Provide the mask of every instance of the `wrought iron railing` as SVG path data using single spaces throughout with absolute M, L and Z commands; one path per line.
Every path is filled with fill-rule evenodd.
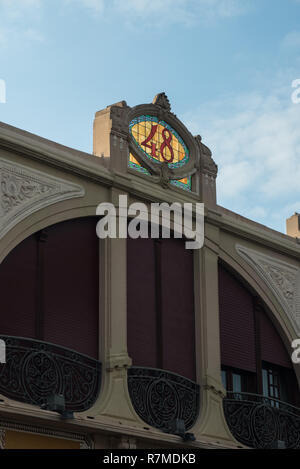
M 6 363 L 0 365 L 0 394 L 14 400 L 45 407 L 49 396 L 59 395 L 64 397 L 66 411 L 77 412 L 86 410 L 93 405 L 99 394 L 101 379 L 101 363 L 94 359 L 70 349 L 49 343 L 32 339 L 0 335 L 0 339 L 4 340 L 6 347 Z
M 228 426 L 236 440 L 249 447 L 258 448 L 275 448 L 281 445 L 286 448 L 300 448 L 300 409 L 291 405 L 276 399 L 255 394 L 227 392 L 227 396 L 224 400 L 224 411 Z
M 128 369 L 128 383 L 129 393 L 135 410 L 141 419 L 149 425 L 166 432 L 170 431 L 170 426 L 177 419 L 183 420 L 185 425 L 186 430 L 192 427 L 197 418 L 199 409 L 199 386 L 190 380 L 174 373 L 158 369 L 143 367 L 132 367 Z

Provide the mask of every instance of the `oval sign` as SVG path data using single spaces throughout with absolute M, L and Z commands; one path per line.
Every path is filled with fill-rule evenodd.
M 157 163 L 167 162 L 168 166 L 173 169 L 182 167 L 189 161 L 189 152 L 187 147 L 183 140 L 173 128 L 164 121 L 159 121 L 158 117 L 147 115 L 143 115 L 137 117 L 130 122 L 129 127 L 130 132 L 136 144 L 146 157 Z

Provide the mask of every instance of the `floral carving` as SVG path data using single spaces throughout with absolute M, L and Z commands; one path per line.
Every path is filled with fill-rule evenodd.
M 77 197 L 82 197 L 84 194 L 84 189 L 80 186 L 50 175 L 25 166 L 8 161 L 0 158 L 0 217 L 1 221 L 0 228 L 0 238 L 21 220 L 32 213 L 44 207 L 59 201 Z
M 4 213 L 6 214 L 15 207 L 19 206 L 21 204 L 25 201 L 37 196 L 41 196 L 46 195 L 56 190 L 56 186 L 44 184 L 37 181 L 30 180 L 30 178 L 15 175 L 4 169 L 1 175 L 1 206 Z
M 293 323 L 298 333 L 300 333 L 300 269 L 293 265 L 251 249 L 238 245 L 236 248 L 238 253 L 254 268 L 266 284 L 279 300 L 286 313 Z
M 265 270 L 281 290 L 285 298 L 288 302 L 291 308 L 295 307 L 294 306 L 294 300 L 296 281 L 296 275 L 284 270 L 277 268 L 266 263 L 262 263 Z

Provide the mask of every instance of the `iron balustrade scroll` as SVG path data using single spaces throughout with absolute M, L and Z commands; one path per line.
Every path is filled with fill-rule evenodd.
M 40 406 L 45 405 L 49 396 L 57 394 L 64 395 L 66 411 L 79 412 L 86 410 L 92 406 L 99 395 L 101 380 L 101 362 L 70 349 L 49 343 L 32 339 L 0 335 L 0 339 L 4 340 L 6 347 L 6 363 L 0 365 L 0 394 L 14 400 Z
M 190 429 L 194 424 L 198 416 L 199 408 L 199 386 L 192 381 L 175 373 L 153 368 L 141 367 L 130 367 L 128 370 L 128 387 L 130 396 L 135 410 L 141 419 L 149 425 L 159 429 L 165 432 L 169 431 L 171 423 L 180 418 L 184 421 L 186 430 Z
M 249 447 L 267 449 L 276 448 L 279 441 L 283 442 L 286 448 L 300 449 L 300 409 L 284 402 L 261 395 L 246 393 L 227 392 L 227 396 L 223 401 L 225 417 L 232 434 L 241 443 Z

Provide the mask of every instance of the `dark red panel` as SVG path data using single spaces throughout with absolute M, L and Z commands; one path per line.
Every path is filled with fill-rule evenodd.
M 254 316 L 252 296 L 250 292 L 230 273 L 223 267 L 223 266 L 219 265 L 219 297 L 220 319 L 221 359 L 223 365 L 255 372 L 256 368 L 255 333 L 254 330 Z
M 260 313 L 260 327 L 261 349 L 261 356 L 262 360 L 270 363 L 290 368 L 292 367 L 291 359 L 275 327 L 265 313 L 262 310 Z
M 196 380 L 195 369 L 195 331 L 194 308 L 194 288 L 193 265 L 193 251 L 185 249 L 185 244 L 183 240 L 179 239 L 165 239 L 161 241 L 161 248 L 160 252 L 161 260 L 161 299 L 162 321 L 162 343 L 163 341 L 162 354 L 163 368 L 177 373 L 193 380 Z
M 154 367 L 158 367 L 157 344 L 156 300 L 155 293 L 155 254 L 154 241 L 150 239 L 128 239 L 127 244 L 127 322 L 128 352 L 133 361 L 133 365 Z
M 23 337 L 35 338 L 35 319 L 37 296 L 37 241 L 34 235 L 22 242 L 5 258 L 0 267 L 0 295 L 1 301 L 0 334 L 13 335 Z
M 44 340 L 73 349 L 98 359 L 98 326 L 99 304 L 98 294 L 99 288 L 99 252 L 98 248 L 99 242 L 96 233 L 96 218 L 90 217 L 63 222 L 46 229 L 48 237 L 45 243 L 44 264 Z

